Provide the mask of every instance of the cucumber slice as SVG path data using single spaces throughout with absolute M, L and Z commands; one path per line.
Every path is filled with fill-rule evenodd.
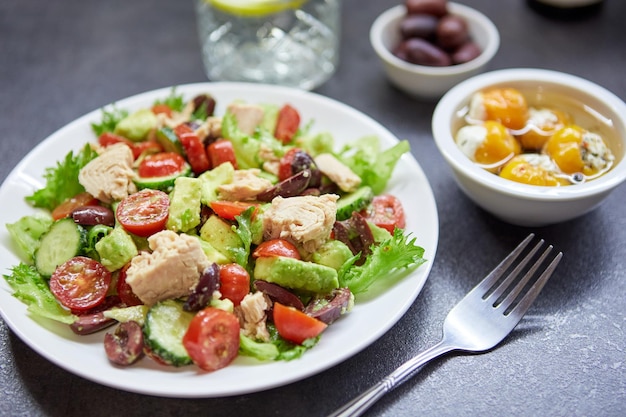
M 183 156 L 184 156 L 184 149 L 177 135 L 171 128 L 167 127 L 162 127 L 156 131 L 156 140 L 163 148 L 167 152 L 175 152 Z
M 35 265 L 38 271 L 42 276 L 49 277 L 53 274 L 57 266 L 78 255 L 80 255 L 87 244 L 87 231 L 81 226 L 77 224 L 70 218 L 64 218 L 53 223 L 49 230 L 41 239 L 40 245 L 35 254 Z
M 351 193 L 341 197 L 337 202 L 337 213 L 336 218 L 340 221 L 349 219 L 353 212 L 362 210 L 368 206 L 371 202 L 373 200 L 374 194 L 372 190 L 369 186 L 363 186 Z
M 149 350 L 165 363 L 178 367 L 193 363 L 182 343 L 182 339 L 188 328 L 194 314 L 183 310 L 183 304 L 173 300 L 164 300 L 153 305 L 148 311 L 143 328 L 144 337 L 144 341 Z
M 173 189 L 174 185 L 176 179 L 180 177 L 188 177 L 192 175 L 191 166 L 187 163 L 185 163 L 184 168 L 180 171 L 174 174 L 166 176 L 156 177 L 137 177 L 133 180 L 138 189 L 142 189 L 147 188 L 160 190 L 169 193 Z

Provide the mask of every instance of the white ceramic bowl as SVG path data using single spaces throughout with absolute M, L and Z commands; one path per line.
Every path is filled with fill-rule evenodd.
M 478 205 L 504 221 L 521 226 L 540 226 L 562 222 L 581 216 L 595 208 L 617 187 L 626 180 L 626 105 L 621 99 L 601 86 L 579 77 L 559 72 L 537 69 L 507 69 L 482 74 L 462 82 L 444 95 L 435 108 L 432 121 L 432 130 L 437 147 L 452 170 L 456 181 L 464 193 Z M 596 179 L 577 185 L 550 187 L 527 185 L 502 178 L 479 167 L 463 154 L 456 144 L 453 135 L 463 123 L 459 115 L 467 106 L 470 98 L 474 93 L 487 88 L 505 86 L 542 92 L 565 95 L 574 100 L 584 103 L 601 115 L 602 122 L 610 126 L 617 133 L 611 138 L 605 138 L 615 157 L 615 162 L 610 171 Z
M 448 13 L 464 18 L 468 25 L 468 29 L 473 40 L 482 50 L 481 55 L 469 62 L 462 64 L 444 67 L 436 67 L 417 65 L 401 60 L 391 52 L 400 42 L 401 38 L 399 26 L 402 18 L 406 13 L 405 5 L 396 6 L 382 13 L 375 21 L 370 30 L 370 41 L 375 51 L 382 61 L 386 73 L 390 81 L 399 88 L 413 96 L 426 99 L 438 99 L 453 86 L 466 79 L 481 72 L 497 52 L 500 42 L 499 32 L 495 26 L 486 16 L 472 8 L 448 1 Z

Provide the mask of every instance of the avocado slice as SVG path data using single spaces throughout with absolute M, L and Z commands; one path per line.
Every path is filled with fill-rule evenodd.
M 338 274 L 336 270 L 327 266 L 286 257 L 262 257 L 257 259 L 255 264 L 254 275 L 255 279 L 265 280 L 282 286 L 288 288 L 314 293 L 328 293 L 339 286 L 338 278 Z

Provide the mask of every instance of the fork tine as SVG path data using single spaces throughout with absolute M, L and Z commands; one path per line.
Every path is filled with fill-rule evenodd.
M 500 303 L 499 307 L 505 308 L 505 312 L 510 307 L 526 285 L 535 274 L 538 269 L 553 248 L 553 246 L 549 245 L 536 262 L 531 266 L 522 279 L 519 280 L 515 286 Z M 524 265 L 519 265 L 511 275 L 515 272 L 515 276 L 509 276 L 509 278 L 515 278 L 521 270 L 521 266 L 525 266 L 525 264 L 536 251 L 543 243 L 543 239 L 539 244 L 535 246 L 535 250 L 528 254 L 524 261 L 525 261 Z M 500 294 L 498 298 L 502 295 Z
M 479 294 L 482 296 L 488 292 L 526 247 L 530 241 L 536 236 L 532 232 L 508 255 L 470 292 Z
M 519 302 L 508 314 L 510 316 L 515 316 L 521 318 L 526 312 L 543 288 L 553 273 L 560 261 L 563 255 L 562 252 L 559 252 L 537 280 Z
M 545 240 L 541 239 L 529 252 L 515 267 L 509 274 L 488 297 L 485 297 L 485 300 L 490 299 L 494 300 L 494 305 L 498 300 L 505 292 L 509 288 L 512 283 L 526 266 L 530 260 L 534 257 L 535 254 L 543 244 Z M 530 279 L 530 275 L 526 273 L 526 276 L 519 282 L 524 284 Z M 518 288 L 518 294 L 523 286 L 523 285 Z

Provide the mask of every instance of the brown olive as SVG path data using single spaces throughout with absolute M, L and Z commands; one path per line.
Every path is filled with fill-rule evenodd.
M 425 40 L 418 38 L 413 38 L 406 41 L 405 44 L 407 57 L 409 62 L 420 65 L 429 66 L 449 66 L 452 62 L 448 54 L 440 48 Z
M 432 15 L 424 14 L 416 14 L 414 15 L 409 15 L 402 19 L 400 23 L 400 33 L 404 39 L 415 37 L 432 40 L 435 36 L 439 20 L 438 18 Z
M 440 47 L 447 50 L 453 50 L 457 48 L 467 41 L 469 34 L 467 24 L 464 19 L 458 16 L 448 15 L 441 19 L 437 27 L 437 42 Z
M 439 17 L 443 16 L 447 14 L 447 0 L 405 0 L 405 4 L 408 14 L 428 14 Z
M 77 208 L 71 212 L 71 216 L 75 223 L 84 226 L 91 226 L 100 224 L 113 227 L 115 223 L 115 217 L 113 211 L 109 208 L 97 205 L 88 205 Z
M 455 52 L 451 54 L 453 64 L 460 64 L 468 62 L 476 58 L 481 54 L 481 50 L 477 44 L 471 41 L 468 41 L 458 48 Z
M 120 324 L 113 333 L 106 333 L 104 340 L 105 351 L 109 360 L 117 365 L 126 366 L 131 365 L 143 356 L 144 339 L 141 326 L 136 321 L 128 321 Z

